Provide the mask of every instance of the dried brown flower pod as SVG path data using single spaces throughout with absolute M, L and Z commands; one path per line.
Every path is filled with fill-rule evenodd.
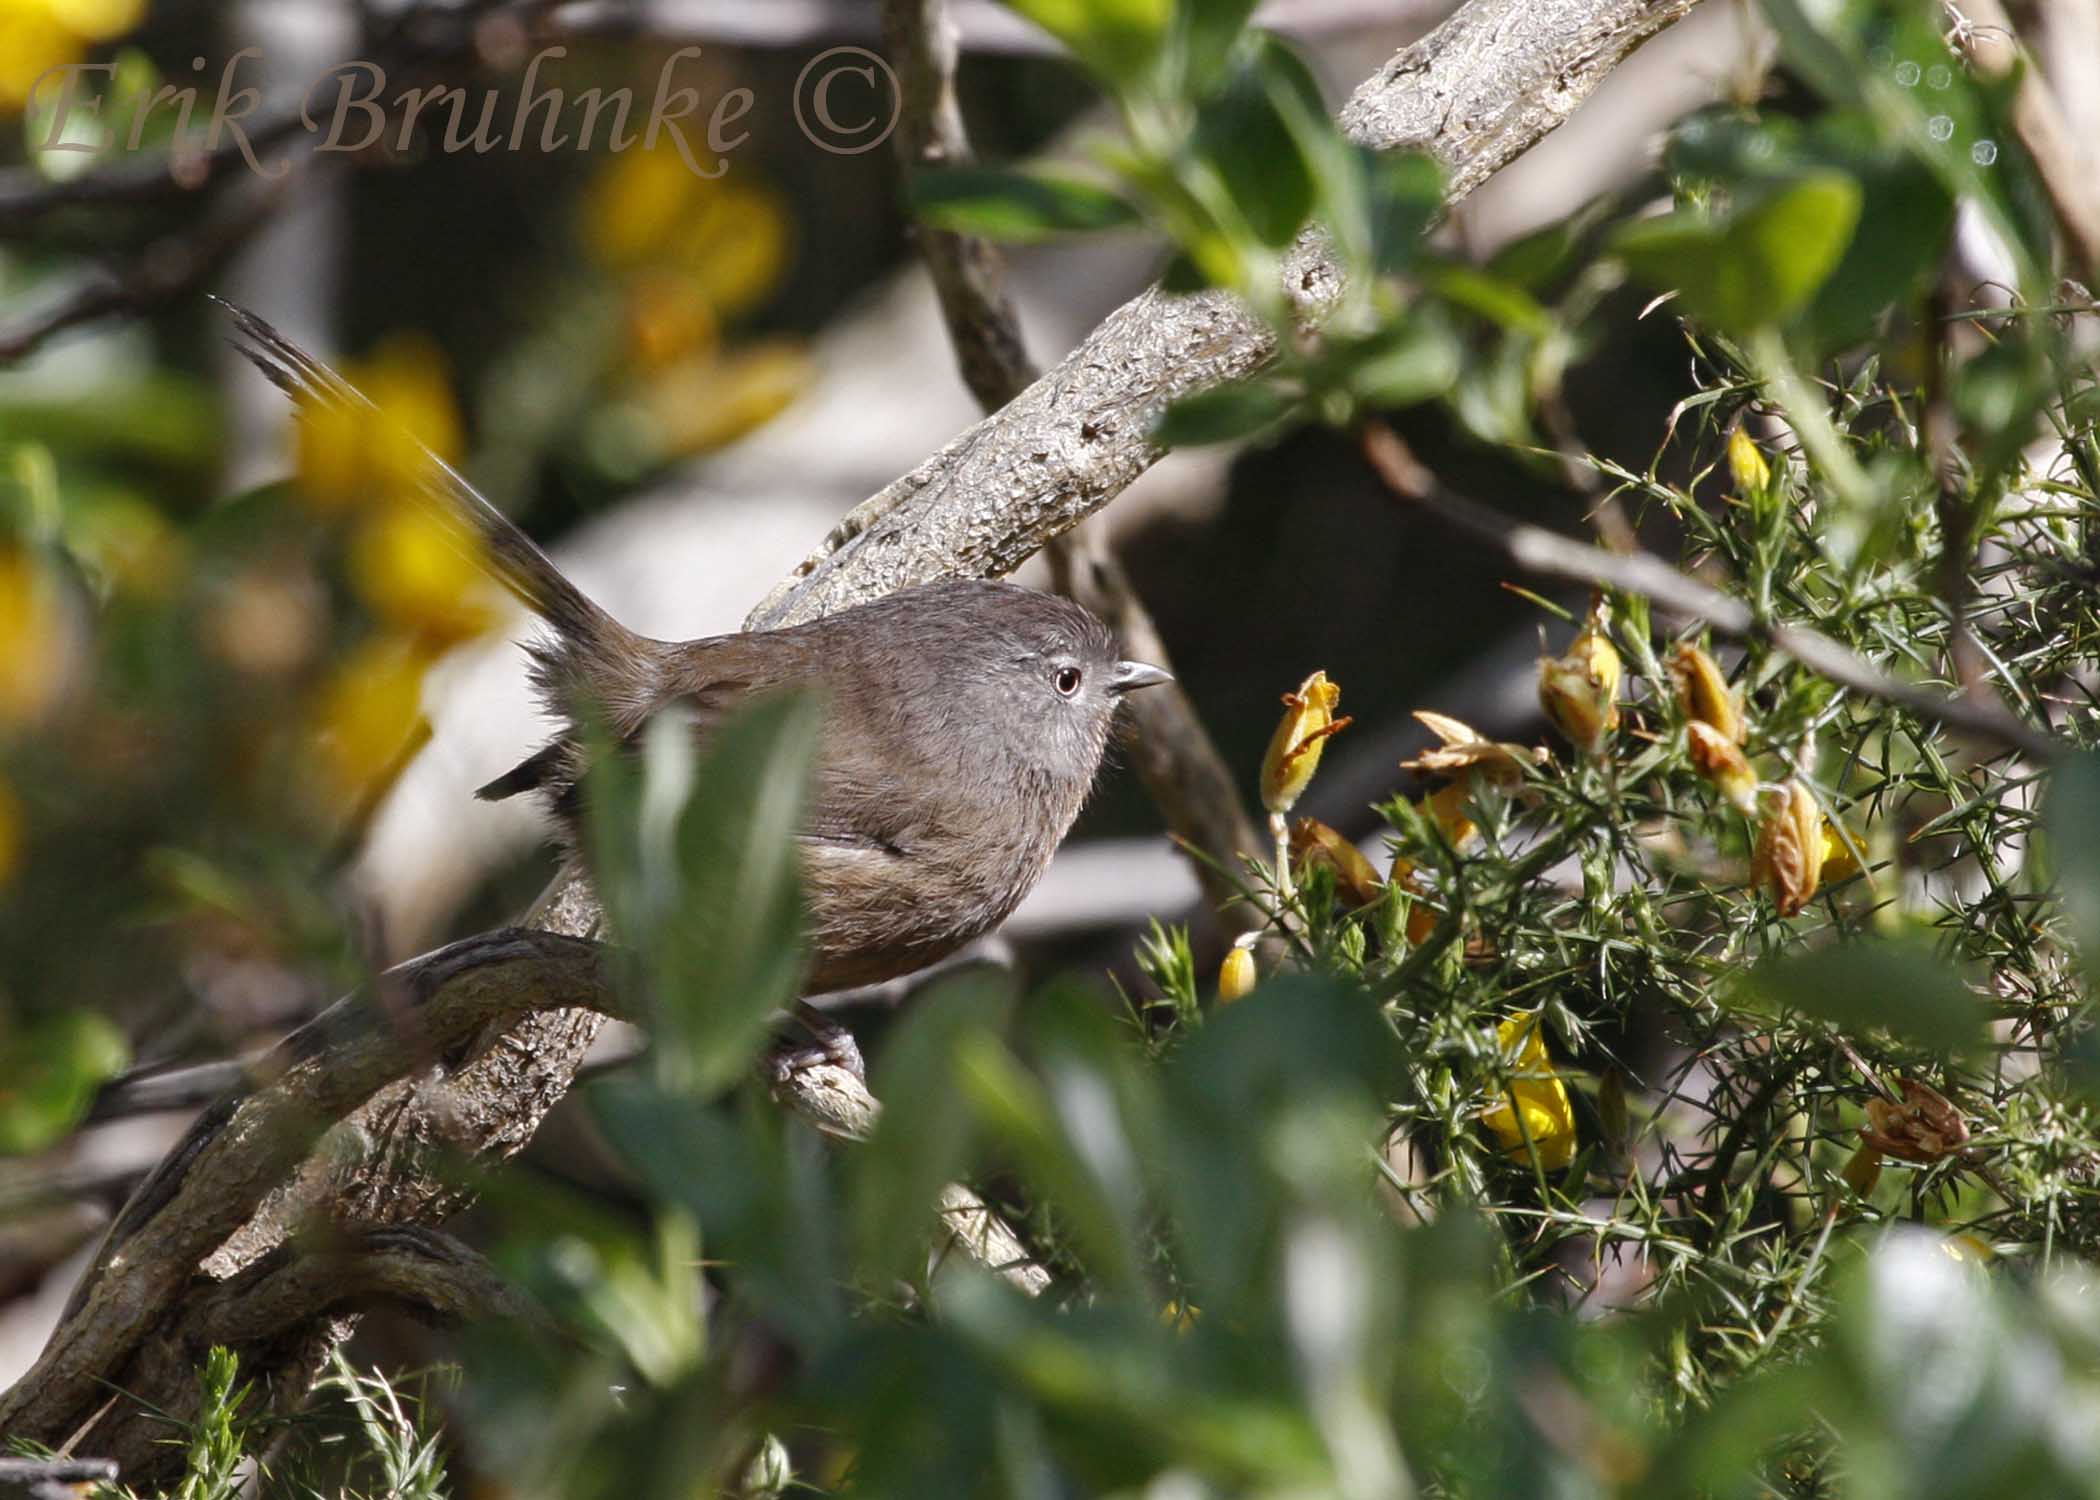
M 1868 1124 L 1860 1129 L 1863 1142 L 1886 1155 L 1918 1164 L 1929 1164 L 1959 1153 L 1969 1141 L 1969 1130 L 1959 1110 L 1941 1094 L 1925 1084 L 1908 1078 L 1897 1080 L 1902 1100 L 1899 1104 L 1878 1098 L 1867 1101 Z

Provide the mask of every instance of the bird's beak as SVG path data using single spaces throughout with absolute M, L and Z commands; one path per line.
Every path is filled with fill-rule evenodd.
M 1146 687 L 1173 682 L 1171 674 L 1155 666 L 1135 661 L 1119 661 L 1110 679 L 1110 690 L 1118 695 Z

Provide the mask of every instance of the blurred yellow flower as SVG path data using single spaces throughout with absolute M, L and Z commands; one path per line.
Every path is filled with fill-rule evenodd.
M 627 289 L 625 310 L 627 342 L 634 363 L 645 372 L 661 370 L 692 355 L 712 353 L 719 339 L 718 317 L 711 303 L 689 279 L 669 272 L 649 271 L 636 274 Z
M 25 841 L 22 815 L 20 804 L 4 781 L 0 781 L 0 890 L 4 890 L 11 882 L 20 865 Z
M 145 15 L 148 0 L 0 0 L 0 114 L 18 114 L 27 104 L 39 78 L 50 69 L 79 61 L 90 45 L 113 39 L 135 29 Z M 56 81 L 43 84 L 48 97 L 55 93 Z
M 777 194 L 741 178 L 703 179 L 692 174 L 673 145 L 619 153 L 582 196 L 582 235 L 586 248 L 601 264 L 620 271 L 653 264 L 682 274 L 720 316 L 727 317 L 755 305 L 776 286 L 789 256 L 789 218 Z
M 443 352 L 420 333 L 388 336 L 367 359 L 346 363 L 344 375 L 370 399 L 378 413 L 354 406 L 308 405 L 298 426 L 298 469 L 302 493 L 323 512 L 341 512 L 411 497 L 429 478 L 431 456 L 456 463 L 464 446 Z
M 1670 668 L 1677 681 L 1680 703 L 1688 720 L 1706 725 L 1726 740 L 1739 745 L 1744 741 L 1746 729 L 1736 696 L 1729 688 L 1717 664 L 1707 652 L 1690 642 L 1681 642 L 1672 655 Z
M 1623 671 L 1619 654 L 1608 638 L 1609 607 L 1601 598 L 1593 603 L 1590 617 L 1562 656 L 1539 659 L 1539 703 L 1558 730 L 1579 750 L 1592 753 L 1600 749 L 1607 735 L 1618 726 L 1617 696 Z
M 1352 722 L 1346 717 L 1336 718 L 1333 711 L 1339 702 L 1340 688 L 1316 670 L 1293 692 L 1282 695 L 1286 710 L 1270 741 L 1262 762 L 1260 783 L 1263 805 L 1274 815 L 1290 811 L 1317 769 L 1325 740 Z
M 0 729 L 25 727 L 39 721 L 55 705 L 78 652 L 79 644 L 56 577 L 23 548 L 0 544 Z
M 635 392 L 666 457 L 691 455 L 719 448 L 770 420 L 794 400 L 808 384 L 812 363 L 799 345 L 784 340 L 767 342 L 720 356 L 691 359 L 654 374 Z
M 1255 937 L 1250 934 L 1238 939 L 1228 951 L 1221 964 L 1218 981 L 1218 1002 L 1222 1004 L 1238 1000 L 1252 991 L 1258 982 L 1258 970 L 1251 950 Z
M 462 527 L 450 523 L 427 507 L 411 504 L 393 504 L 364 520 L 353 538 L 348 559 L 349 576 L 359 596 L 382 622 L 435 648 L 454 644 L 486 631 L 498 617 L 477 539 Z
M 1739 425 L 1730 433 L 1727 444 L 1727 459 L 1732 480 L 1738 493 L 1760 492 L 1770 484 L 1771 474 L 1769 466 L 1754 442 Z
M 321 745 L 326 791 L 353 801 L 367 795 L 396 768 L 422 730 L 421 691 L 426 659 L 400 641 L 381 639 L 363 644 L 342 661 L 320 690 L 314 708 L 315 729 Z
M 1687 725 L 1689 757 L 1697 772 L 1728 801 L 1747 817 L 1756 811 L 1756 774 L 1736 744 L 1706 722 L 1694 719 Z
M 1768 888 L 1781 917 L 1791 917 L 1804 908 L 1818 889 L 1824 857 L 1823 820 L 1811 794 L 1797 779 L 1790 779 L 1770 793 L 1753 856 L 1753 881 Z
M 1511 1154 L 1524 1155 L 1527 1133 L 1542 1166 L 1556 1171 L 1573 1159 L 1577 1143 L 1574 1116 L 1568 1091 L 1555 1072 L 1542 1038 L 1538 1011 L 1518 1013 L 1497 1026 L 1497 1044 L 1511 1073 L 1503 1100 L 1484 1113 L 1481 1120 Z

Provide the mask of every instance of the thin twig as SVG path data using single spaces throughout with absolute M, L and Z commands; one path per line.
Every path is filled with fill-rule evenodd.
M 2071 747 L 2000 708 L 1954 697 L 1892 677 L 1824 634 L 1758 617 L 1747 604 L 1698 581 L 1648 552 L 1614 553 L 1517 520 L 1454 491 L 1421 464 L 1389 426 L 1374 422 L 1364 427 L 1360 444 L 1373 470 L 1393 495 L 1441 523 L 1503 554 L 1529 574 L 1642 595 L 1676 614 L 1702 621 L 1725 637 L 1762 643 L 1836 683 L 1868 697 L 1902 706 L 1929 722 L 1976 735 L 2048 761 L 2064 755 Z

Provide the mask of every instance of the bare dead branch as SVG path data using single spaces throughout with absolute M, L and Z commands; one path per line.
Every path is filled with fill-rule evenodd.
M 1116 496 L 1161 455 L 1150 434 L 1160 414 L 1177 399 L 1257 371 L 1274 353 L 1274 331 L 1249 308 L 1224 292 L 1170 295 L 1154 287 L 1111 315 L 1062 362 L 1001 409 L 845 517 L 818 550 L 752 612 L 746 624 L 758 629 L 794 623 L 945 575 L 1001 576 Z M 1340 115 L 1349 138 L 1374 150 L 1423 149 L 1446 164 L 1453 202 L 1567 119 L 1618 61 L 1647 38 L 1690 11 L 1699 0 L 1472 0 L 1428 36 L 1399 53 L 1355 93 Z M 1316 324 L 1339 294 L 1339 270 L 1310 236 L 1287 261 L 1285 287 L 1297 317 Z

